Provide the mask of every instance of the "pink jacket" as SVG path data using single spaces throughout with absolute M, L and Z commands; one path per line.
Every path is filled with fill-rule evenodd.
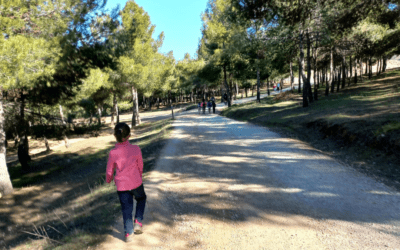
M 115 183 L 118 191 L 123 191 L 135 189 L 142 184 L 143 162 L 142 154 L 139 146 L 130 144 L 129 141 L 127 141 L 120 143 L 116 143 L 115 148 L 110 151 L 107 165 L 106 174 L 106 182 L 110 183 L 113 179 L 114 170 L 116 170 L 115 179 Z

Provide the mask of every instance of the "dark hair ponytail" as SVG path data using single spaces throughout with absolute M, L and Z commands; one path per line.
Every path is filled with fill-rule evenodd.
M 114 134 L 118 142 L 123 142 L 123 138 L 126 138 L 129 134 L 130 136 L 130 127 L 125 123 L 119 123 L 115 126 L 114 130 Z

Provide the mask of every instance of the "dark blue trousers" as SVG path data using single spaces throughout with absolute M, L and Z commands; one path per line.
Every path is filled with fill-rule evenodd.
M 120 200 L 123 217 L 125 234 L 133 234 L 133 222 L 132 218 L 133 208 L 133 198 L 135 198 L 136 202 L 135 220 L 137 220 L 142 223 L 145 206 L 146 200 L 146 195 L 144 189 L 143 184 L 137 188 L 133 190 L 123 191 L 117 191 Z

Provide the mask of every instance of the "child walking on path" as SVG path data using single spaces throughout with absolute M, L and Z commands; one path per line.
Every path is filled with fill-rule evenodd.
M 146 195 L 144 189 L 142 180 L 143 168 L 143 160 L 141 151 L 139 146 L 130 144 L 128 140 L 130 136 L 130 127 L 125 123 L 118 123 L 114 129 L 114 135 L 117 141 L 115 148 L 110 151 L 106 171 L 106 182 L 109 183 L 114 179 L 117 188 L 117 192 L 120 200 L 124 223 L 125 237 L 125 241 L 128 242 L 132 241 L 133 233 L 138 234 L 142 233 L 142 223 L 146 200 Z M 134 222 L 134 228 L 133 225 L 132 214 L 133 210 L 133 197 L 137 201 Z M 114 171 L 116 172 L 114 177 Z

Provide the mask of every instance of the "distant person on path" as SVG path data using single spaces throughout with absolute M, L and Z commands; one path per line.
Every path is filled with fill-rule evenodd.
M 106 171 L 106 182 L 109 183 L 114 179 L 117 188 L 117 192 L 120 200 L 124 223 L 125 239 L 126 243 L 132 241 L 133 233 L 138 234 L 142 234 L 142 223 L 146 200 L 146 195 L 144 189 L 142 180 L 143 168 L 143 160 L 141 150 L 139 146 L 130 144 L 128 140 L 130 136 L 130 127 L 125 123 L 118 123 L 114 129 L 114 135 L 117 141 L 115 148 L 110 151 Z M 132 220 L 133 204 L 133 197 L 137 201 L 134 221 Z
M 205 100 L 204 98 L 202 104 L 203 114 L 205 114 L 205 112 L 207 104 Z
M 210 114 L 211 112 L 212 103 L 210 99 L 207 104 L 208 110 Z
M 216 105 L 215 101 L 212 101 L 213 112 L 215 115 L 215 111 Z
M 280 92 L 280 82 L 279 84 L 278 82 L 277 87 L 278 92 Z
M 228 97 L 226 93 L 224 93 L 223 98 L 224 100 L 224 104 L 227 105 L 227 103 Z
M 200 101 L 198 104 L 198 112 L 200 115 L 202 104 Z

